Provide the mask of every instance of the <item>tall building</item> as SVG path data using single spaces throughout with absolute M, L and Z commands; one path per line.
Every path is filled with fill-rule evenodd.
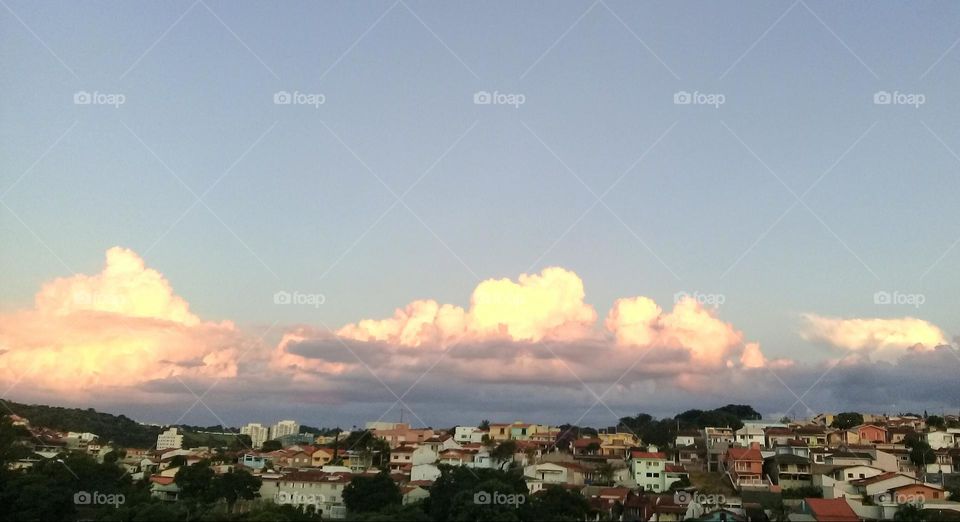
M 172 427 L 165 431 L 160 433 L 157 438 L 157 450 L 172 449 L 178 449 L 182 448 L 183 439 L 183 435 L 178 433 L 177 427 Z
M 282 420 L 270 428 L 269 438 L 272 440 L 277 439 L 286 435 L 299 434 L 300 425 L 294 420 Z
M 259 423 L 249 423 L 241 428 L 240 433 L 250 436 L 252 446 L 254 449 L 258 449 L 262 448 L 264 442 L 269 439 L 270 432 L 269 428 Z

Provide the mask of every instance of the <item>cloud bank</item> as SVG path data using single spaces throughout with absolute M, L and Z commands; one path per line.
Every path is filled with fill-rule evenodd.
M 405 403 L 430 404 L 429 412 L 454 418 L 466 411 L 510 412 L 505 417 L 530 416 L 532 405 L 543 405 L 537 416 L 577 415 L 603 393 L 604 403 L 627 405 L 621 414 L 632 414 L 635 403 L 648 401 L 672 411 L 703 405 L 704 397 L 724 397 L 724 402 L 769 403 L 769 412 L 787 408 L 813 382 L 821 383 L 804 401 L 827 411 L 855 401 L 845 391 L 883 385 L 889 393 L 867 393 L 860 398 L 883 400 L 883 405 L 926 400 L 911 391 L 939 386 L 947 390 L 960 367 L 960 358 L 937 326 L 917 318 L 833 318 L 807 313 L 800 336 L 845 352 L 849 357 L 811 365 L 767 357 L 758 343 L 693 298 L 684 298 L 668 308 L 645 296 L 621 297 L 602 316 L 587 302 L 584 282 L 573 272 L 556 266 L 512 279 L 490 279 L 477 284 L 465 307 L 428 299 L 415 300 L 399 308 L 390 317 L 363 319 L 329 331 L 309 325 L 280 326 L 275 340 L 254 339 L 229 321 L 215 322 L 198 317 L 167 279 L 131 250 L 116 247 L 108 250 L 102 272 L 58 278 L 41 285 L 32 308 L 0 315 L 0 384 L 90 405 L 99 402 L 170 403 L 174 419 L 191 399 L 182 383 L 219 383 L 206 399 L 218 412 L 235 410 L 242 421 L 249 420 L 251 404 L 270 412 L 316 407 L 343 415 L 376 416 L 402 396 Z M 877 377 L 878 382 L 864 382 L 864 375 Z

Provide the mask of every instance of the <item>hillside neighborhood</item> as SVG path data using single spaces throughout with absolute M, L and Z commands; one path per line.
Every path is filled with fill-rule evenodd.
M 398 492 L 398 504 L 412 508 L 430 502 L 455 476 L 514 477 L 518 491 L 471 490 L 473 502 L 482 508 L 512 495 L 513 507 L 561 491 L 582 502 L 582 511 L 568 518 L 574 520 L 668 521 L 696 520 L 763 521 L 960 520 L 960 421 L 956 415 L 839 413 L 819 415 L 802 421 L 783 418 L 775 422 L 729 415 L 734 405 L 705 412 L 656 421 L 648 416 L 624 419 L 616 426 L 599 428 L 548 425 L 521 421 L 481 423 L 444 429 L 412 426 L 404 422 L 372 422 L 352 430 L 326 430 L 321 434 L 304 432 L 296 419 L 271 424 L 249 423 L 235 432 L 222 432 L 240 444 L 218 447 L 185 445 L 183 427 L 171 426 L 161 430 L 153 447 L 122 447 L 93 433 L 61 431 L 37 425 L 16 413 L 5 417 L 19 434 L 15 444 L 30 449 L 23 456 L 6 461 L 7 473 L 24 473 L 75 453 L 122 469 L 124 479 L 147 488 L 151 502 L 174 505 L 185 501 L 189 470 L 203 468 L 209 478 L 243 472 L 255 486 L 249 495 L 227 500 L 231 512 L 243 513 L 258 505 L 274 504 L 323 520 L 354 519 L 360 512 L 356 495 L 350 500 L 348 490 L 379 479 Z M 697 425 L 709 419 L 728 419 L 726 425 Z M 483 510 L 466 518 L 484 520 Z

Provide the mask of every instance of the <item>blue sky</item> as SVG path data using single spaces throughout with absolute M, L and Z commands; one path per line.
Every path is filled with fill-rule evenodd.
M 272 323 L 340 326 L 364 318 L 390 316 L 395 308 L 422 297 L 464 306 L 477 282 L 561 266 L 578 274 L 601 319 L 617 297 L 647 295 L 667 308 L 678 291 L 723 294 L 719 316 L 762 345 L 767 356 L 813 362 L 835 354 L 835 348 L 800 338 L 801 313 L 840 317 L 919 317 L 952 336 L 960 327 L 956 312 L 960 223 L 952 217 L 960 188 L 960 23 L 960 5 L 952 3 L 798 2 L 551 2 L 547 3 L 287 2 L 277 6 L 248 2 L 6 2 L 0 13 L 2 65 L 0 211 L 0 312 L 29 308 L 40 285 L 57 277 L 100 271 L 105 250 L 117 245 L 132 249 L 166 277 L 195 314 L 208 320 L 231 320 L 256 333 Z M 278 289 L 324 294 L 320 308 L 275 306 L 271 297 Z M 924 295 L 922 307 L 876 305 L 872 297 L 878 290 Z M 74 104 L 77 91 L 124 95 L 121 107 Z M 674 104 L 675 92 L 722 94 L 720 107 Z M 476 105 L 477 91 L 521 94 L 524 105 Z M 319 106 L 274 104 L 277 91 L 324 95 Z M 874 104 L 877 91 L 924 96 L 922 106 Z

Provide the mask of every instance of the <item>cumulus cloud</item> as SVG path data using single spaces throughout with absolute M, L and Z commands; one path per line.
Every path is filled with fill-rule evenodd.
M 340 379 L 373 371 L 385 378 L 413 381 L 428 370 L 457 381 L 570 385 L 581 381 L 631 383 L 638 380 L 656 379 L 691 389 L 704 380 L 690 377 L 729 368 L 747 371 L 771 365 L 757 343 L 744 344 L 743 334 L 694 299 L 683 299 L 667 312 L 647 296 L 617 299 L 605 320 L 606 331 L 598 327 L 597 312 L 585 302 L 584 282 L 572 271 L 552 266 L 537 274 L 522 274 L 517 280 L 493 279 L 481 282 L 473 292 L 467 309 L 430 300 L 415 300 L 385 319 L 365 319 L 328 333 L 302 328 L 289 331 L 273 352 L 271 367 L 292 373 L 294 379 Z
M 24 382 L 33 387 L 72 392 L 93 391 L 106 387 L 133 386 L 149 380 L 181 376 L 206 376 L 227 377 L 237 375 L 236 346 L 241 342 L 236 327 L 230 322 L 205 322 L 190 312 L 188 302 L 174 293 L 170 284 L 158 271 L 146 267 L 143 259 L 131 250 L 115 247 L 107 251 L 105 268 L 96 275 L 77 275 L 56 279 L 44 285 L 36 295 L 34 308 L 0 315 L 0 342 L 7 350 L 0 355 L 0 379 L 9 382 Z
M 448 345 L 468 340 L 475 341 L 494 339 L 536 342 L 547 339 L 574 339 L 583 337 L 597 319 L 596 311 L 583 301 L 585 295 L 582 281 L 575 273 L 558 267 L 543 269 L 540 274 L 522 274 L 516 282 L 506 279 L 492 279 L 481 282 L 472 293 L 469 310 L 450 304 L 440 304 L 432 300 L 417 300 L 396 311 L 391 318 L 379 320 L 369 319 L 345 326 L 336 333 L 342 337 L 365 341 L 380 341 L 403 346 L 418 346 L 428 344 Z
M 908 349 L 914 351 L 929 351 L 940 345 L 947 344 L 947 338 L 940 328 L 927 321 L 911 317 L 897 318 L 859 318 L 849 319 L 819 316 L 815 314 L 806 314 L 804 327 L 801 333 L 804 339 L 812 341 L 823 342 L 839 348 L 866 355 L 872 354 L 887 359 L 898 356 Z

